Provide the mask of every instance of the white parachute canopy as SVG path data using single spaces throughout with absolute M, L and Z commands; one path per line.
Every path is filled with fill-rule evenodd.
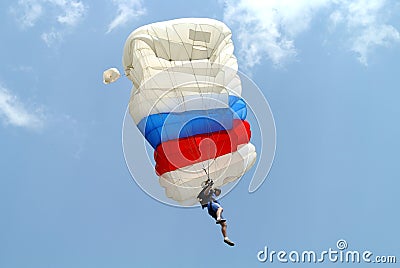
M 201 184 L 208 179 L 213 179 L 215 187 L 221 187 L 237 180 L 256 162 L 256 149 L 250 142 L 250 133 L 245 130 L 244 121 L 246 113 L 242 113 L 243 118 L 235 114 L 232 100 L 238 100 L 244 104 L 241 98 L 242 87 L 238 72 L 238 64 L 235 56 L 231 30 L 222 22 L 206 18 L 183 18 L 146 25 L 134 30 L 127 39 L 124 47 L 123 66 L 125 74 L 133 83 L 129 105 L 129 113 L 139 129 L 155 150 L 155 169 L 160 184 L 165 190 L 166 196 L 184 205 L 194 205 L 197 201 L 197 195 L 202 189 Z M 206 137 L 216 137 L 211 145 L 200 148 L 201 142 L 195 143 L 202 139 L 200 135 L 209 135 Z M 211 156 L 214 149 L 222 154 L 216 156 Z M 234 122 L 241 126 L 234 130 Z M 233 146 L 235 139 L 242 141 Z M 222 135 L 226 135 L 226 141 L 222 142 Z
M 120 73 L 117 68 L 109 68 L 103 72 L 103 83 L 105 84 L 109 84 L 114 82 L 120 78 Z

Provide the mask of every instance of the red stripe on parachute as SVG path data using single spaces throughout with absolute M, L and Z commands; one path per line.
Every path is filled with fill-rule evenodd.
M 250 126 L 248 122 L 244 120 L 233 120 L 233 129 L 216 132 L 196 135 L 194 136 L 167 141 L 160 144 L 156 149 L 154 153 L 154 158 L 156 162 L 155 168 L 157 175 L 161 176 L 162 174 L 184 167 L 191 165 L 237 151 L 238 145 L 249 143 L 251 135 Z

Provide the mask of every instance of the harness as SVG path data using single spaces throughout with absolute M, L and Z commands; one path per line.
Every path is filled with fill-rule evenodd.
M 203 188 L 198 195 L 197 198 L 199 201 L 203 210 L 205 208 L 207 207 L 209 202 L 210 202 L 210 197 L 209 199 L 210 193 L 207 196 L 205 193 L 206 189 L 214 184 L 213 180 L 211 180 L 206 172 L 208 179 L 202 183 Z M 211 189 L 210 190 L 211 192 Z

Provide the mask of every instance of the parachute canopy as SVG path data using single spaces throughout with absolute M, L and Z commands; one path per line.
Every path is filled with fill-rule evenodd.
M 224 24 L 216 20 L 203 18 L 187 18 L 155 23 L 138 28 L 129 35 L 124 48 L 123 63 L 125 74 L 134 83 L 129 104 L 130 115 L 145 138 L 154 149 L 155 171 L 159 178 L 159 183 L 165 190 L 167 196 L 185 205 L 193 205 L 204 181 L 211 178 L 217 188 L 239 179 L 256 161 L 255 147 L 250 143 L 251 132 L 249 123 L 245 120 L 247 115 L 246 103 L 241 97 L 241 82 L 237 73 L 238 67 L 231 38 L 231 30 Z

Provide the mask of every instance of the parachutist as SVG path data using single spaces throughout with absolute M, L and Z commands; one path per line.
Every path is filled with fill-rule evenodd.
M 208 179 L 205 186 L 202 190 L 197 197 L 203 209 L 207 206 L 208 214 L 216 220 L 216 224 L 221 224 L 221 231 L 224 238 L 224 242 L 231 246 L 236 245 L 227 237 L 227 226 L 226 219 L 222 217 L 223 208 L 217 198 L 221 193 L 221 189 L 217 188 L 213 188 L 213 181 Z

